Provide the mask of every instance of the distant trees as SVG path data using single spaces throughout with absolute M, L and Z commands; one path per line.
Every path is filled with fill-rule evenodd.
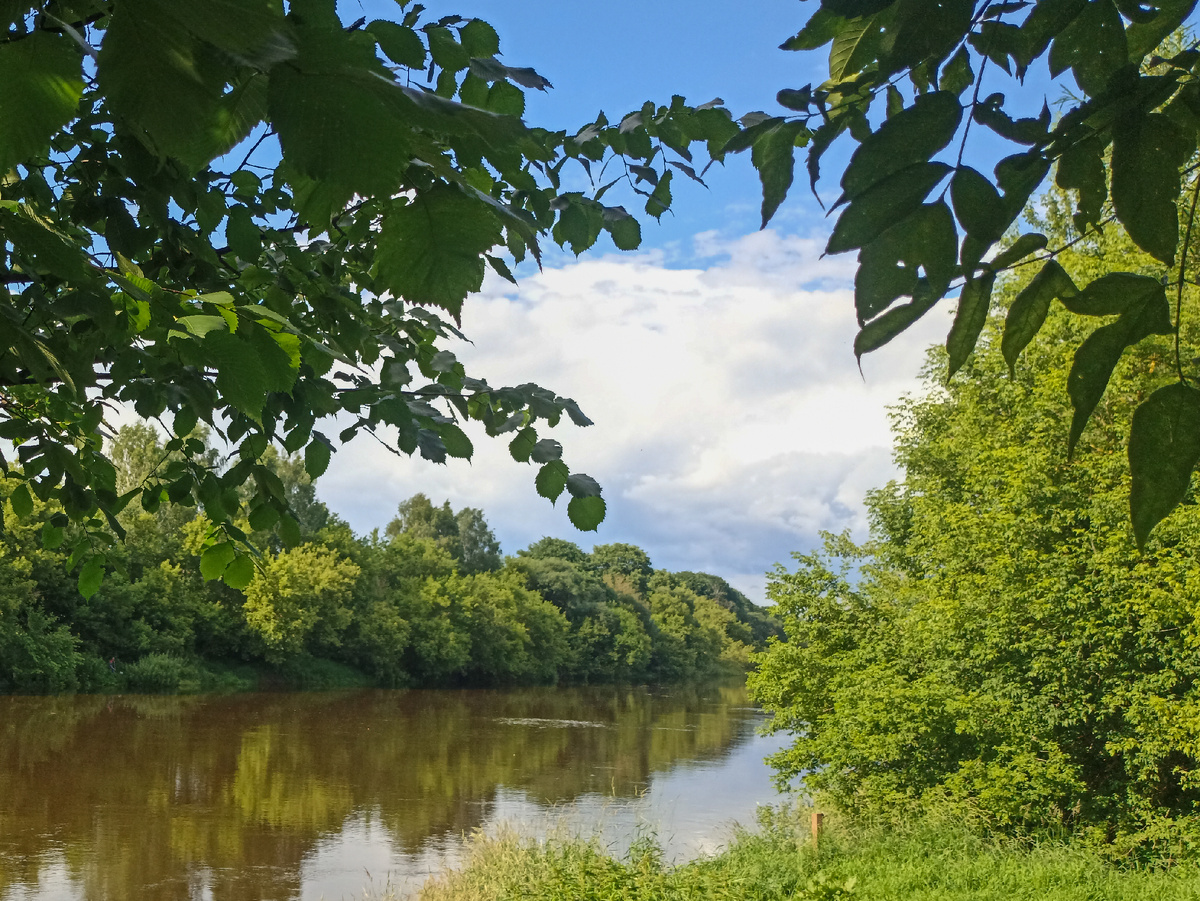
M 746 669 L 753 619 L 732 612 L 652 567 L 645 552 L 631 545 L 604 545 L 589 554 L 570 542 L 546 537 L 506 561 L 481 509 L 436 505 L 421 493 L 404 501 L 382 535 L 359 537 L 324 506 L 298 457 L 285 457 L 266 445 L 258 461 L 273 491 L 288 496 L 300 539 L 289 547 L 279 530 L 283 524 L 249 492 L 241 493 L 236 520 L 262 550 L 240 591 L 215 576 L 250 558 L 225 559 L 212 547 L 203 506 L 170 505 L 129 507 L 120 513 L 128 538 L 107 551 L 113 571 L 87 599 L 78 591 L 76 568 L 88 565 L 70 552 L 76 527 L 51 503 L 34 500 L 24 519 L 8 517 L 0 531 L 0 689 L 56 690 L 130 687 L 156 691 L 203 683 L 205 671 L 246 664 L 303 685 L 333 665 L 363 681 L 384 685 L 467 685 L 687 679 Z M 137 424 L 120 429 L 110 447 L 119 485 L 157 485 L 176 456 L 149 425 Z M 20 483 L 5 479 L 0 485 L 5 511 L 24 502 L 12 494 Z M 207 441 L 202 431 L 188 440 Z

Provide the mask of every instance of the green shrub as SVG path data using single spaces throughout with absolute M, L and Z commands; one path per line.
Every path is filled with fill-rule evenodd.
M 196 674 L 193 667 L 186 661 L 181 658 L 165 653 L 153 653 L 144 656 L 136 661 L 123 667 L 122 672 L 127 686 L 134 691 L 154 693 L 163 693 L 178 692 L 190 683 L 195 684 Z

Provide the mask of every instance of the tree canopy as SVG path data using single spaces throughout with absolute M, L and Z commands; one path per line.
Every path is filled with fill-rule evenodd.
M 610 189 L 638 200 L 652 217 L 669 208 L 673 172 L 696 175 L 688 145 L 701 140 L 716 150 L 739 128 L 720 106 L 648 105 L 619 125 L 600 118 L 568 133 L 524 124 L 524 92 L 550 86 L 538 72 L 501 63 L 496 30 L 480 19 L 427 17 L 420 5 L 398 5 L 395 19 L 343 23 L 332 0 L 202 0 L 184 5 L 163 0 L 46 0 L 0 4 L 0 316 L 0 438 L 15 446 L 13 510 L 24 517 L 38 499 L 62 506 L 52 529 L 83 523 L 71 551 L 87 595 L 98 587 L 123 509 L 133 502 L 152 512 L 162 503 L 199 505 L 212 525 L 206 544 L 232 585 L 246 585 L 244 531 L 234 522 L 246 502 L 253 529 L 276 528 L 288 544 L 299 540 L 299 526 L 277 475 L 262 459 L 271 442 L 302 456 L 311 478 L 325 471 L 336 442 L 369 431 L 394 450 L 440 462 L 474 453 L 462 422 L 476 420 L 490 436 L 505 436 L 515 460 L 536 465 L 535 490 L 552 501 L 567 494 L 569 518 L 580 529 L 594 529 L 606 512 L 598 483 L 568 467 L 559 442 L 542 434 L 565 417 L 580 427 L 590 423 L 575 401 L 533 384 L 495 387 L 466 369 L 444 345 L 457 331 L 462 304 L 490 268 L 505 278 L 547 238 L 579 254 L 606 233 L 621 250 L 640 245 L 640 224 L 622 205 L 604 202 Z M 116 401 L 159 424 L 169 437 L 166 456 L 136 486 L 120 485 L 100 440 L 106 411 Z M 228 465 L 213 467 L 194 431 L 201 423 L 235 448 Z M 587 193 L 562 187 L 567 165 L 580 167 L 569 183 L 592 184 Z M 338 416 L 337 437 L 316 428 Z
M 872 539 L 862 546 L 832 535 L 821 552 L 798 556 L 795 570 L 776 568 L 768 590 L 788 637 L 770 646 L 751 680 L 755 693 L 795 742 L 774 760 L 782 781 L 798 779 L 864 818 L 947 806 L 1007 832 L 1078 830 L 1108 841 L 1121 834 L 1136 845 L 1182 830 L 1200 802 L 1200 722 L 1197 693 L 1200 518 L 1193 493 L 1138 554 L 1126 510 L 1130 478 L 1121 451 L 1137 408 L 1172 374 L 1173 340 L 1163 335 L 1138 344 L 1120 362 L 1072 461 L 1066 454 L 1072 356 L 1090 324 L 1085 317 L 1052 307 L 1024 366 L 1011 381 L 1005 377 L 1003 311 L 986 321 L 966 377 L 939 388 L 947 355 L 931 354 L 925 397 L 903 401 L 895 415 L 896 456 L 904 478 L 868 495 Z M 1115 225 L 1058 256 L 1072 279 L 1102 278 L 1106 268 L 1156 265 Z M 1060 197 L 1050 196 L 1040 228 L 1060 239 L 1072 212 Z M 1002 305 L 1016 305 L 1037 275 L 1007 276 L 996 293 Z M 1195 322 L 1185 324 L 1185 340 L 1199 337 Z
M 1200 51 L 1192 41 L 1164 44 L 1196 7 L 1194 0 L 1133 3 L 1122 0 L 1042 0 L 1007 2 L 964 0 L 823 0 L 806 25 L 781 48 L 804 52 L 829 47 L 829 79 L 820 85 L 780 90 L 777 101 L 794 115 L 742 117 L 745 130 L 725 145 L 725 152 L 750 149 L 763 184 L 762 223 L 768 223 L 793 184 L 795 147 L 806 147 L 808 179 L 816 190 L 825 153 L 843 135 L 857 143 L 841 176 L 827 253 L 858 252 L 854 305 L 860 326 L 854 352 L 860 356 L 886 344 L 957 290 L 957 311 L 947 339 L 947 372 L 952 377 L 970 356 L 987 319 L 998 274 L 1015 267 L 1039 267 L 1026 292 L 1008 308 L 1001 349 L 1010 371 L 1043 324 L 1054 301 L 1101 322 L 1077 343 L 1066 388 L 1072 405 L 1066 452 L 1073 453 L 1123 353 L 1151 335 L 1177 334 L 1187 312 L 1182 287 L 1195 279 L 1194 223 L 1200 180 L 1190 179 L 1200 126 Z M 1176 378 L 1143 401 L 1130 427 L 1131 516 L 1138 544 L 1182 500 L 1200 453 L 1200 397 L 1192 355 L 1178 345 L 1172 365 Z M 1064 248 L 1115 221 L 1156 264 L 1147 271 L 1114 271 L 1078 284 L 1057 260 Z M 1043 232 L 1018 229 L 1018 216 L 1053 171 L 1055 185 L 1072 193 L 1071 230 L 1055 243 Z M 1030 108 L 1019 98 L 1023 81 L 1069 74 L 1076 85 L 1053 115 L 1043 96 Z M 989 176 L 971 166 L 978 145 L 1007 148 Z M 1179 213 L 1180 187 L 1187 180 L 1183 217 Z

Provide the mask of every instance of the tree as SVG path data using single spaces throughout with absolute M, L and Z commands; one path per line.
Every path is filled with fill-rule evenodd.
M 858 143 L 840 177 L 839 214 L 825 249 L 830 254 L 858 251 L 854 306 L 861 329 L 854 344 L 857 357 L 879 348 L 929 312 L 943 297 L 958 291 L 957 313 L 947 339 L 947 372 L 952 377 L 967 361 L 987 320 L 998 275 L 1017 267 L 1039 266 L 1027 292 L 1009 307 L 1001 348 L 1010 371 L 1044 323 L 1054 300 L 1078 314 L 1102 318 L 1102 324 L 1078 340 L 1066 388 L 1072 405 L 1066 453 L 1074 452 L 1123 353 L 1149 336 L 1179 334 L 1181 321 L 1195 309 L 1183 303 L 1183 285 L 1196 280 L 1195 216 L 1200 180 L 1188 181 L 1184 217 L 1179 216 L 1180 188 L 1197 152 L 1200 87 L 1193 74 L 1200 52 L 1195 41 L 1162 43 L 1189 18 L 1196 0 L 1170 0 L 1142 5 L 1116 0 L 1048 0 L 1002 4 L 970 0 L 822 0 L 820 7 L 782 50 L 803 51 L 829 47 L 829 79 L 821 85 L 779 91 L 778 100 L 792 115 L 752 114 L 740 120 L 747 128 L 722 148 L 725 153 L 749 150 L 762 179 L 762 224 L 768 223 L 792 186 L 795 147 L 807 147 L 807 171 L 815 193 L 824 154 L 844 134 Z M 1200 454 L 1200 393 L 1192 353 L 1179 350 L 1171 362 L 1176 380 L 1143 400 L 1129 430 L 1130 512 L 1137 544 L 1183 499 Z M 1057 258 L 1073 241 L 1116 221 L 1155 263 L 1150 272 L 1112 272 L 1080 284 L 1067 275 Z M 1017 217 L 1053 170 L 1056 186 L 1073 193 L 1072 230 L 1057 243 L 1038 231 L 1016 232 Z M 1054 78 L 1069 71 L 1079 92 L 1065 97 L 1056 118 L 1044 102 L 1029 109 L 1006 99 L 1018 83 L 1045 64 Z M 982 131 L 1014 152 L 1000 160 L 990 177 L 972 167 L 967 141 Z
M 400 535 L 432 540 L 458 562 L 458 570 L 465 575 L 498 570 L 502 563 L 499 543 L 487 523 L 482 510 L 475 508 L 465 508 L 455 513 L 447 500 L 437 508 L 422 492 L 400 503 L 397 515 L 386 527 L 386 534 L 393 538 Z
M 496 388 L 466 370 L 442 344 L 457 331 L 463 299 L 479 287 L 487 267 L 511 279 L 510 262 L 539 257 L 539 241 L 547 237 L 579 254 L 606 232 L 621 250 L 639 246 L 640 226 L 624 207 L 601 202 L 615 181 L 588 192 L 561 189 L 564 167 L 618 159 L 619 181 L 657 217 L 670 206 L 673 171 L 693 174 L 689 144 L 705 140 L 714 151 L 739 129 L 720 106 L 648 105 L 618 125 L 601 118 L 572 133 L 525 126 L 523 90 L 549 87 L 538 73 L 500 62 L 498 36 L 485 21 L 451 16 L 427 20 L 421 6 L 399 7 L 396 20 L 343 23 L 332 0 L 204 0 L 183 4 L 160 0 L 33 0 L 0 8 L 0 174 L 0 317 L 0 437 L 16 446 L 14 513 L 26 516 L 33 496 L 55 500 L 80 528 L 71 560 L 85 561 L 79 587 L 94 593 L 105 566 L 109 532 L 124 535 L 118 514 L 132 503 L 153 512 L 164 502 L 197 504 L 214 525 L 209 572 L 243 588 L 248 582 L 238 488 L 252 485 L 251 508 L 274 510 L 283 540 L 295 545 L 300 531 L 285 494 L 262 458 L 268 443 L 299 454 L 313 479 L 327 467 L 335 443 L 316 427 L 339 413 L 349 418 L 339 440 L 371 431 L 396 451 L 442 462 L 474 452 L 461 422 L 478 421 L 489 436 L 509 436 L 513 458 L 538 465 L 536 489 L 551 501 L 568 493 L 567 516 L 580 529 L 594 529 L 606 510 L 597 482 L 568 468 L 558 442 L 540 435 L 564 416 L 580 427 L 591 423 L 574 401 L 532 384 Z M 121 492 L 99 437 L 107 405 L 115 401 L 160 424 L 177 459 L 142 484 Z M 217 472 L 191 433 L 200 421 L 236 450 L 233 465 Z
M 794 572 L 780 567 L 770 576 L 769 592 L 788 638 L 771 644 L 752 680 L 753 691 L 795 742 L 773 760 L 783 781 L 799 778 L 859 815 L 892 815 L 914 805 L 951 804 L 1009 832 L 1071 829 L 1111 839 L 1115 834 L 1169 828 L 1172 819 L 1194 815 L 1200 802 L 1199 627 L 1194 600 L 1200 587 L 1200 521 L 1194 495 L 1137 550 L 1127 512 L 1128 472 L 1120 451 L 1140 405 L 1173 378 L 1174 342 L 1164 335 L 1141 343 L 1125 354 L 1070 461 L 1060 423 L 1071 414 L 1066 387 L 1089 320 L 1066 309 L 1051 309 L 1022 371 L 1006 380 L 1005 339 L 1008 317 L 996 315 L 985 325 L 965 378 L 938 389 L 946 355 L 935 354 L 927 371 L 929 395 L 903 402 L 895 415 L 896 455 L 905 479 L 868 495 L 872 541 L 863 547 L 830 535 L 822 552 L 798 556 Z M 1105 268 L 1154 266 L 1115 225 L 1058 256 L 1071 279 L 1101 278 Z M 1060 239 L 1070 215 L 1061 198 L 1051 195 L 1041 225 Z M 1015 308 L 1037 275 L 1002 281 L 998 299 Z M 1183 323 L 1184 341 L 1200 337 L 1195 323 Z

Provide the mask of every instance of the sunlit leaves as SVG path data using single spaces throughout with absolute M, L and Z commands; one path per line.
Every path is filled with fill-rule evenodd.
M 6 171 L 18 162 L 48 146 L 52 134 L 73 117 L 83 89 L 80 52 L 67 37 L 35 32 L 22 40 L 0 44 L 0 82 L 4 87 L 0 94 L 0 172 Z
M 487 206 L 449 185 L 440 185 L 422 193 L 408 203 L 396 207 L 385 217 L 380 235 L 377 261 L 379 276 L 391 292 L 411 302 L 441 307 L 457 316 L 467 295 L 481 287 L 485 269 L 482 254 L 503 241 L 499 221 Z

